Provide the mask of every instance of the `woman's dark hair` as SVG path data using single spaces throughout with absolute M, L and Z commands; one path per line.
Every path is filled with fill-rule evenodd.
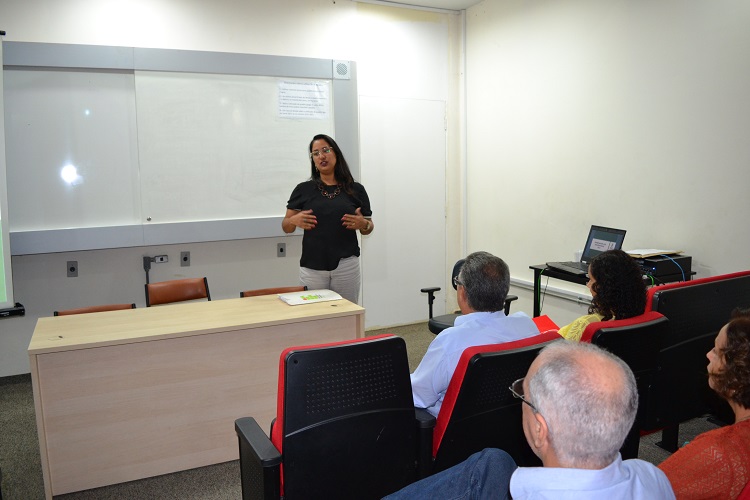
M 341 150 L 335 140 L 329 136 L 324 134 L 318 134 L 314 136 L 309 145 L 308 152 L 312 153 L 313 143 L 317 140 L 324 140 L 329 144 L 336 156 L 336 164 L 334 174 L 337 182 L 342 185 L 344 189 L 348 194 L 353 195 L 353 186 L 354 180 L 347 162 Z M 313 157 L 310 157 L 311 169 L 311 180 L 315 181 L 319 184 L 321 183 L 320 174 L 315 165 Z
M 632 257 L 621 250 L 609 250 L 598 255 L 592 259 L 589 268 L 589 273 L 593 276 L 595 281 L 592 288 L 594 296 L 588 311 L 590 315 L 596 313 L 603 315 L 603 320 L 618 319 L 627 319 L 644 313 L 646 301 L 646 288 L 642 276 L 642 272 Z
M 711 374 L 716 392 L 726 399 L 732 401 L 746 408 L 750 408 L 750 311 L 746 310 L 735 310 L 732 315 L 732 320 L 726 325 L 726 344 L 718 354 L 724 358 L 724 369 L 720 372 Z

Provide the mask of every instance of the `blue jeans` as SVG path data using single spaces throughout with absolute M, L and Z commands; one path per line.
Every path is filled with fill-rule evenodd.
M 513 459 L 504 451 L 492 448 L 488 448 L 470 456 L 466 461 L 414 483 L 384 498 L 390 500 L 432 500 L 436 499 L 455 500 L 510 499 L 509 488 L 510 477 L 517 467 Z

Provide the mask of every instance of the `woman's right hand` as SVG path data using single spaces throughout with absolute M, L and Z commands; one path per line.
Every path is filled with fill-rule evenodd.
M 313 229 L 317 223 L 317 219 L 312 210 L 297 211 L 293 210 L 288 210 L 285 219 L 289 223 L 304 230 Z

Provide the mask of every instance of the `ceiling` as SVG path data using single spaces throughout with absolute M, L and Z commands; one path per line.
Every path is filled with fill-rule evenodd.
M 357 1 L 363 1 L 369 3 L 376 3 L 385 5 L 390 4 L 404 6 L 412 6 L 432 8 L 458 11 L 466 9 L 481 2 L 483 0 L 392 0 L 354 0 Z

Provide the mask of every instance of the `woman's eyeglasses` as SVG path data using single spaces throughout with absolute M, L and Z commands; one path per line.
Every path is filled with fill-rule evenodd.
M 329 147 L 324 147 L 320 149 L 322 150 L 316 150 L 312 151 L 309 155 L 311 159 L 313 157 L 317 157 L 322 153 L 327 154 L 332 153 L 333 149 Z

